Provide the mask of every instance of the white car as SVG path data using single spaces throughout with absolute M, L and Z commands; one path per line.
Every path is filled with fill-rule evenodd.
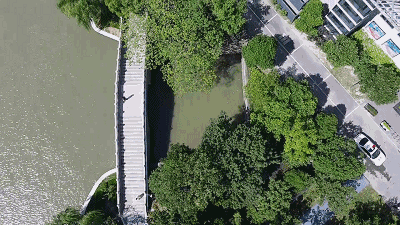
M 367 136 L 362 133 L 361 133 L 356 137 L 354 139 L 357 144 L 357 145 L 362 152 L 377 166 L 379 166 L 383 164 L 383 163 L 386 159 L 386 157 L 382 151 L 375 145 L 373 143 Z

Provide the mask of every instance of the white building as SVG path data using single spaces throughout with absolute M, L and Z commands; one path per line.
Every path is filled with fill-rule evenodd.
M 396 65 L 400 68 L 400 50 L 398 46 L 400 46 L 400 1 L 386 0 L 323 0 L 323 3 L 328 4 L 329 10 L 328 14 L 325 17 L 325 26 L 332 34 L 336 35 L 343 34 L 348 35 L 362 27 L 376 43 L 377 45 L 381 47 L 388 56 L 392 58 Z

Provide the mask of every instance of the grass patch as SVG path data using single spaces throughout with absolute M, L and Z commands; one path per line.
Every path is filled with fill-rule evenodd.
M 362 190 L 359 194 L 355 196 L 354 201 L 355 202 L 360 202 L 365 203 L 371 201 L 378 201 L 383 202 L 382 198 L 381 197 L 371 186 L 368 186 Z
M 350 94 L 359 104 L 365 99 L 366 99 L 366 94 L 365 94 L 360 91 L 359 78 L 354 74 L 354 70 L 355 69 L 350 66 L 344 66 L 346 67 L 342 67 L 331 69 L 330 70 L 331 73 Z
M 360 30 L 354 33 L 353 36 L 359 43 L 362 47 L 365 52 L 371 57 L 371 63 L 376 65 L 389 64 L 394 64 L 394 63 L 389 56 L 385 54 L 383 50 L 375 43 L 373 39 L 369 38 L 368 34 L 366 33 L 361 29 Z

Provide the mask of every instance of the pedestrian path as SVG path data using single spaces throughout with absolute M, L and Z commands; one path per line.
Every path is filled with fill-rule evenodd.
M 127 58 L 126 57 L 127 50 L 124 44 L 120 40 L 119 51 L 116 75 L 117 76 L 115 100 L 116 110 L 115 114 L 116 120 L 116 139 L 117 180 L 118 188 L 117 196 L 119 212 L 124 224 L 146 224 L 147 214 L 147 157 L 146 112 L 146 79 L 144 65 L 144 58 L 138 62 Z

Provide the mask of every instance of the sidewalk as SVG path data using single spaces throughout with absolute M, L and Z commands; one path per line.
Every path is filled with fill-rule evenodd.
M 359 104 L 336 79 L 323 64 L 315 45 L 307 39 L 306 35 L 299 32 L 278 14 L 274 10 L 269 4 L 267 0 L 250 0 L 248 3 L 248 11 L 246 15 L 248 21 L 246 28 L 250 37 L 262 33 L 266 35 L 273 36 L 278 40 L 278 45 L 276 63 L 279 71 L 298 77 L 305 77 L 312 85 L 312 89 L 319 100 L 319 106 L 322 110 L 333 113 L 338 116 L 339 122 L 347 125 L 347 132 L 352 134 L 361 130 L 366 133 L 376 141 L 388 158 L 385 163 L 379 167 L 375 167 L 370 161 L 366 160 L 367 171 L 365 175 L 370 182 L 372 187 L 387 200 L 388 199 L 400 196 L 400 173 L 396 172 L 400 169 L 400 154 L 393 142 L 368 113 L 363 107 L 365 103 Z

